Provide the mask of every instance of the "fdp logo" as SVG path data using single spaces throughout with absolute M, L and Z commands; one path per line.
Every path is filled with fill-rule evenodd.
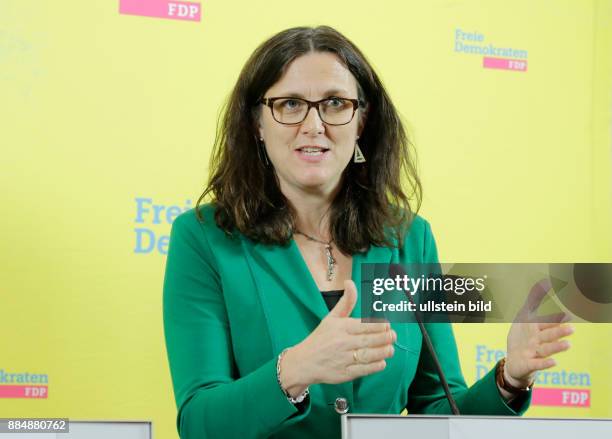
M 532 395 L 532 405 L 537 406 L 564 407 L 587 408 L 591 407 L 591 374 L 583 371 L 577 371 L 555 368 L 555 370 L 546 370 L 537 372 L 535 384 Z M 480 379 L 492 369 L 500 359 L 506 355 L 506 351 L 481 344 L 476 344 L 476 369 L 475 380 Z
M 201 6 L 199 3 L 191 2 L 168 0 L 119 0 L 119 14 L 145 16 L 159 18 L 192 21 L 201 21 Z
M 484 68 L 492 69 L 511 70 L 523 72 L 527 72 L 527 65 L 528 51 L 506 46 L 500 47 L 485 41 L 485 35 L 478 32 L 467 32 L 461 29 L 457 28 L 454 33 L 454 51 L 458 53 L 477 55 L 482 55 L 482 64 Z
M 49 379 L 47 374 L 35 374 L 27 372 L 18 372 L 6 371 L 0 368 L 0 398 L 48 398 L 48 387 Z

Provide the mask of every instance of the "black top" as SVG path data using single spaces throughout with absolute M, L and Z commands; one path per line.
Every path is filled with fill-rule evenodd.
M 343 294 L 343 290 L 330 290 L 328 291 L 321 291 L 321 295 L 322 294 L 328 308 L 330 310 L 335 306 Z

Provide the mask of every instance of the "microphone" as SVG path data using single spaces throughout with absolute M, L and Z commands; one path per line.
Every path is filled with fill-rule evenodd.
M 424 340 L 426 346 L 433 360 L 447 399 L 449 403 L 451 410 L 454 415 L 461 415 L 455 401 L 451 393 L 445 376 L 427 330 L 423 322 L 419 311 L 414 303 L 412 296 L 404 291 L 405 294 L 410 302 L 412 303 L 415 310 L 414 314 Z M 399 264 L 390 264 L 390 273 L 392 277 L 399 275 L 401 278 L 407 274 Z

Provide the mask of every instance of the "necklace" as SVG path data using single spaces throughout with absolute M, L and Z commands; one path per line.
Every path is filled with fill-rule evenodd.
M 335 269 L 336 261 L 332 254 L 332 245 L 331 247 L 332 240 L 325 242 L 312 237 L 296 229 L 295 233 L 302 235 L 308 239 L 308 240 L 322 244 L 325 246 L 325 253 L 327 260 L 327 280 L 332 281 L 335 273 Z

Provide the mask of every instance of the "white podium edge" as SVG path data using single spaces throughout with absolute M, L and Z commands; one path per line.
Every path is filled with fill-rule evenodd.
M 130 420 L 122 419 L 84 419 L 68 418 L 69 423 L 75 422 L 86 423 L 122 423 L 126 424 L 133 423 L 140 423 L 149 424 L 150 435 L 150 439 L 154 439 L 154 434 L 153 421 L 150 419 L 128 419 Z
M 446 419 L 488 419 L 511 420 L 521 420 L 574 421 L 601 421 L 612 422 L 612 419 L 608 418 L 575 418 L 537 417 L 515 416 L 498 416 L 476 415 L 425 415 L 421 414 L 409 415 L 382 414 L 372 413 L 349 413 L 341 415 L 341 425 L 342 439 L 347 439 L 349 418 L 391 418 Z

